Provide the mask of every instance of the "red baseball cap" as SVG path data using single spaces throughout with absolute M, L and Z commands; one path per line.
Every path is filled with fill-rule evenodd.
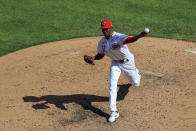
M 109 20 L 103 20 L 102 22 L 101 20 L 101 25 L 100 29 L 106 29 L 112 27 L 112 22 Z

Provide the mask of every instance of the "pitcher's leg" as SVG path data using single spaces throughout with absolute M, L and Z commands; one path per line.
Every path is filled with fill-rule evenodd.
M 117 109 L 116 105 L 117 93 L 117 86 L 118 80 L 120 76 L 121 72 L 121 69 L 117 66 L 111 66 L 110 71 L 110 86 L 109 90 L 110 102 L 110 110 L 112 111 L 116 111 Z
M 136 67 L 135 69 L 127 70 L 125 70 L 125 72 L 128 78 L 132 84 L 133 86 L 138 87 L 140 86 L 141 74 L 140 76 L 139 71 Z

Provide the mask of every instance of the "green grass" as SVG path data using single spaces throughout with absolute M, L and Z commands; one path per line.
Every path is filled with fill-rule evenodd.
M 101 31 L 98 29 L 100 25 L 100 21 L 104 19 L 108 19 L 112 20 L 115 31 L 131 35 L 137 34 L 148 26 L 151 30 L 150 36 L 176 39 L 196 42 L 196 7 L 195 9 L 196 1 L 194 0 L 123 0 L 73 0 L 0 0 L 0 56 L 23 48 L 48 42 L 79 37 L 95 36 L 102 35 Z

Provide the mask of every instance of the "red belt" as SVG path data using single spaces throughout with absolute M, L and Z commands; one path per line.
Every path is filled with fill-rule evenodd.
M 130 61 L 127 59 L 123 59 L 125 60 L 112 60 L 117 63 L 122 63 Z

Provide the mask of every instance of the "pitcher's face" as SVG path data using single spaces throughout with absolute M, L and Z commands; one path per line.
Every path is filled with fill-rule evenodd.
M 113 31 L 113 28 L 112 27 L 110 28 L 102 29 L 102 31 L 104 35 L 106 38 L 106 39 L 110 39 L 108 38 L 112 35 Z

